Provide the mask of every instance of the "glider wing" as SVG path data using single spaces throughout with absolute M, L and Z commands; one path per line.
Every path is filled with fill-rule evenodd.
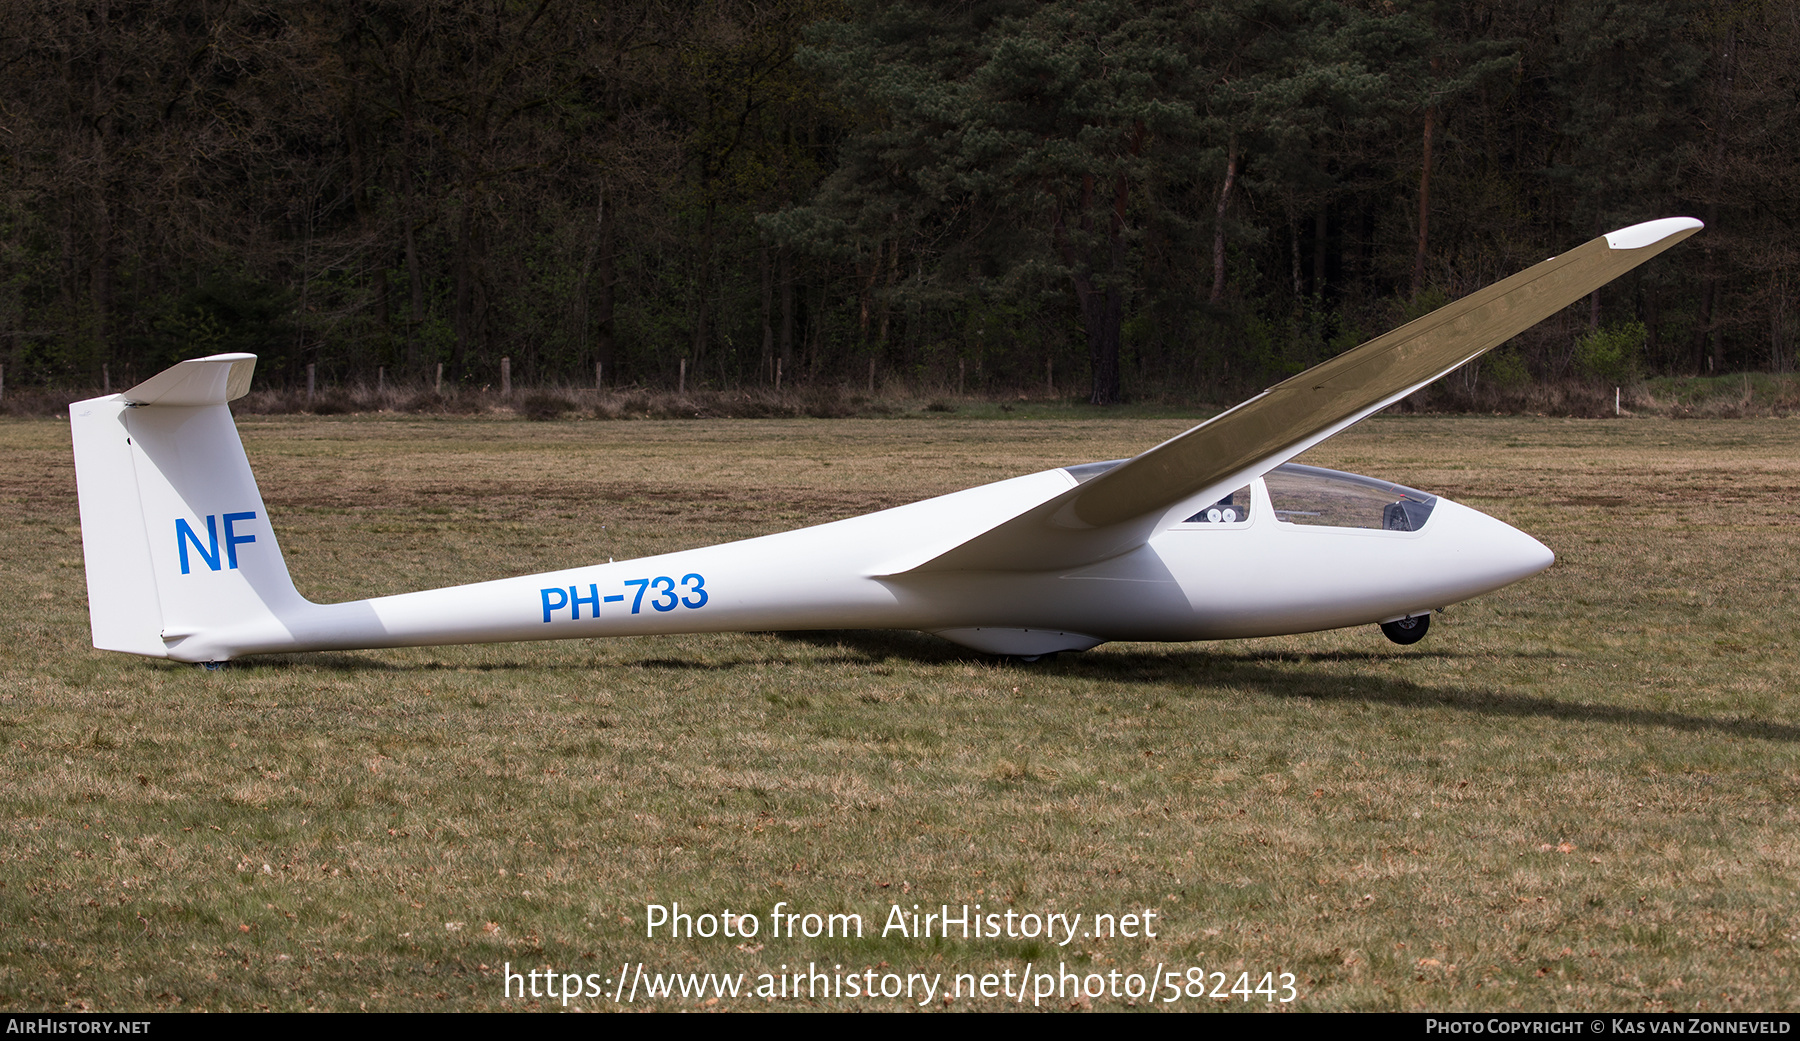
M 1465 364 L 1695 233 L 1703 224 L 1691 218 L 1667 218 L 1618 230 L 1536 265 L 1281 382 L 1261 394 L 902 573 L 983 570 L 1047 570 L 1082 566 L 1117 556 L 1142 544 L 1195 503 L 1212 501 Z

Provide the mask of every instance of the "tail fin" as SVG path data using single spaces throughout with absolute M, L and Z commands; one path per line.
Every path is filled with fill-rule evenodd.
M 122 393 L 72 403 L 70 412 L 94 647 L 186 661 L 213 660 L 211 635 L 260 631 L 279 641 L 284 616 L 295 616 L 310 605 L 297 593 L 285 565 L 227 404 L 247 392 L 256 360 L 253 354 L 224 354 L 180 363 Z

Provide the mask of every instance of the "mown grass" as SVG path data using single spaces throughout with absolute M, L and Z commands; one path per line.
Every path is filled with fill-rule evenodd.
M 1776 1009 L 1795 1005 L 1800 776 L 1792 529 L 1800 485 L 1800 425 L 1792 421 L 1399 417 L 1373 420 L 1311 452 L 1307 461 L 1380 475 L 1476 505 L 1535 534 L 1560 554 L 1552 571 L 1442 616 L 1424 643 L 1399 649 L 1368 629 L 1206 646 L 1114 645 L 1029 666 L 988 660 L 915 633 L 753 634 L 304 655 L 251 661 L 217 673 L 90 650 L 67 427 L 47 420 L 0 420 L 0 581 L 0 1009 L 484 1009 L 558 1006 L 502 997 L 501 965 L 615 976 L 619 968 L 761 972 L 814 963 L 885 971 L 1000 972 L 1063 959 L 1082 972 L 1168 968 L 1296 973 L 1300 1009 Z M 242 430 L 297 582 L 316 599 L 358 597 L 710 543 L 831 519 L 1064 462 L 1125 456 L 1182 429 L 1180 419 L 928 418 L 544 424 L 465 418 L 245 418 Z M 796 911 L 859 911 L 875 933 L 891 902 L 1097 913 L 1156 909 L 1157 940 L 957 941 L 643 938 L 647 902 L 763 914 L 783 899 Z

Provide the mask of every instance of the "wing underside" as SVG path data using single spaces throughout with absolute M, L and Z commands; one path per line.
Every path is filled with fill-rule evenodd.
M 1261 394 L 902 573 L 981 570 L 1052 570 L 1086 565 L 1126 553 L 1187 513 L 1190 505 L 1212 501 L 1462 366 L 1693 234 L 1703 225 L 1692 218 L 1668 218 L 1616 231 L 1536 265 L 1281 382 Z

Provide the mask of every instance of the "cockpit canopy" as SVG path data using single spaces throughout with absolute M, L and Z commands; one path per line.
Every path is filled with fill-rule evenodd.
M 1433 495 L 1382 480 L 1340 471 L 1291 463 L 1279 466 L 1264 477 L 1276 520 L 1294 524 L 1407 531 L 1419 530 L 1427 521 L 1438 499 Z
M 1291 524 L 1404 531 L 1420 531 L 1432 513 L 1438 497 L 1421 491 L 1363 475 L 1288 462 L 1277 467 L 1263 477 L 1277 521 Z M 1252 497 L 1248 486 L 1228 495 L 1188 518 L 1185 523 L 1244 523 L 1250 519 Z M 1065 467 L 1078 482 L 1085 482 L 1127 461 L 1112 460 Z

